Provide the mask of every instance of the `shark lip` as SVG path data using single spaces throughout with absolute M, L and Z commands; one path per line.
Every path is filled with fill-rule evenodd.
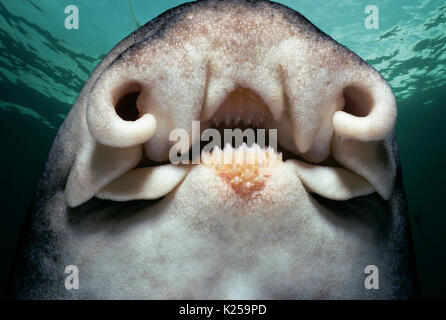
M 145 143 L 137 147 L 132 147 L 133 152 L 139 153 L 139 160 L 131 167 L 104 185 L 93 195 L 98 198 L 119 201 L 125 201 L 142 199 L 149 200 L 158 199 L 173 191 L 186 178 L 194 164 L 203 164 L 208 167 L 237 194 L 243 198 L 254 198 L 265 189 L 271 176 L 282 170 L 291 170 L 295 172 L 308 192 L 318 194 L 334 200 L 345 200 L 355 197 L 372 193 L 376 190 L 369 182 L 348 167 L 344 167 L 330 154 L 321 161 L 309 161 L 306 154 L 299 153 L 297 145 L 286 137 L 293 136 L 293 127 L 284 112 L 280 119 L 274 119 L 273 111 L 274 107 L 267 104 L 254 90 L 240 86 L 228 93 L 219 107 L 211 114 L 204 116 L 205 112 L 201 115 L 199 141 L 194 138 L 185 140 L 187 152 L 181 153 L 182 163 L 173 162 L 169 155 L 169 161 L 155 161 L 149 158 Z M 125 111 L 126 107 L 137 108 L 138 93 L 129 92 L 117 102 L 116 112 L 122 117 L 142 119 L 145 115 Z M 213 141 L 213 148 L 209 150 L 209 143 L 201 140 L 202 134 L 211 129 L 220 136 L 220 141 Z M 199 154 L 194 153 L 194 147 L 198 144 Z M 325 186 L 320 183 L 325 180 L 329 181 Z M 275 169 L 286 163 L 285 168 Z M 318 147 L 316 136 L 315 146 Z
M 368 194 L 375 191 L 365 179 L 357 178 L 355 174 L 347 169 L 343 168 L 331 157 L 319 165 L 314 165 L 302 158 L 295 152 L 290 151 L 277 141 L 278 131 L 283 135 L 292 135 L 289 130 L 280 126 L 281 121 L 275 121 L 269 106 L 251 89 L 239 87 L 228 94 L 226 98 L 217 110 L 206 120 L 200 121 L 200 138 L 205 130 L 213 129 L 223 138 L 210 149 L 206 150 L 207 144 L 199 140 L 199 161 L 194 163 L 194 142 L 190 140 L 185 163 L 174 164 L 169 161 L 159 162 L 151 160 L 142 152 L 140 161 L 134 168 L 103 187 L 95 196 L 99 198 L 120 201 L 138 199 L 157 199 L 166 195 L 182 183 L 189 173 L 195 163 L 209 168 L 237 194 L 244 199 L 249 199 L 257 197 L 267 185 L 269 180 L 275 173 L 290 170 L 296 172 L 307 191 L 319 193 L 335 199 L 345 199 L 355 195 Z M 343 179 L 358 181 L 351 184 L 360 191 L 354 192 L 346 191 L 337 195 L 331 191 L 335 188 L 343 188 Z M 326 190 L 313 181 L 326 179 L 328 176 L 334 183 Z M 245 133 L 250 130 L 254 133 L 251 140 Z M 263 141 L 259 142 L 260 136 L 257 132 L 264 132 Z M 325 165 L 334 166 L 335 169 L 324 170 Z M 276 140 L 271 144 L 271 135 L 275 136 Z M 233 136 L 237 129 L 240 136 Z M 227 137 L 228 130 L 230 134 L 228 143 Z M 277 170 L 280 165 L 282 169 Z
M 247 197 L 262 190 L 277 164 L 288 159 L 298 159 L 300 158 L 277 143 L 277 132 L 281 128 L 277 128 L 269 107 L 255 91 L 242 87 L 238 87 L 229 93 L 224 101 L 209 119 L 200 121 L 200 137 L 205 130 L 212 129 L 220 135 L 220 142 L 212 141 L 212 149 L 205 150 L 209 146 L 208 142 L 200 141 L 199 161 L 194 160 L 193 141 L 182 158 L 187 160 L 181 164 L 175 163 L 189 169 L 188 163 L 201 164 L 214 169 L 215 173 L 224 181 L 228 183 L 236 193 L 243 197 Z M 145 155 L 137 168 L 164 166 L 172 165 L 171 161 L 158 162 L 151 160 Z

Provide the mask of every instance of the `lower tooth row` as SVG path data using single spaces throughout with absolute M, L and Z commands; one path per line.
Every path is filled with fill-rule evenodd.
M 269 147 L 265 150 L 256 144 L 250 147 L 245 144 L 235 149 L 228 144 L 222 150 L 216 146 L 211 153 L 205 152 L 202 153 L 202 163 L 215 169 L 223 180 L 230 184 L 233 189 L 238 193 L 245 195 L 260 190 L 264 187 L 266 180 L 270 175 L 271 171 L 277 163 L 282 161 L 282 154 L 275 152 L 273 148 Z

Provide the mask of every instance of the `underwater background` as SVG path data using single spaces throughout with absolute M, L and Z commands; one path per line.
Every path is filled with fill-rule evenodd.
M 185 1 L 116 0 L 104 1 L 68 0 L 0 0 L 0 135 L 2 146 L 0 153 L 0 218 L 0 290 L 4 295 L 20 231 L 27 215 L 27 211 L 53 139 L 86 80 L 100 60 L 123 38 L 143 24 L 170 8 Z M 356 53 L 373 66 L 387 79 L 395 93 L 399 109 L 397 132 L 405 187 L 410 213 L 420 287 L 424 298 L 446 298 L 446 193 L 446 168 L 444 164 L 446 157 L 446 3 L 442 0 L 333 1 L 289 0 L 280 2 L 298 11 L 324 32 Z M 66 29 L 64 23 L 67 16 L 64 11 L 67 5 L 76 5 L 79 10 L 79 29 Z M 364 22 L 369 14 L 365 13 L 366 5 L 376 5 L 379 10 L 379 29 L 367 29 Z

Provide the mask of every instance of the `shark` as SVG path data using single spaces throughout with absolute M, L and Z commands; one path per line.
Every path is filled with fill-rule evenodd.
M 268 1 L 206 0 L 181 5 L 162 14 L 126 37 L 105 56 L 88 79 L 56 136 L 34 197 L 17 256 L 10 295 L 17 299 L 412 299 L 417 297 L 416 273 L 408 213 L 394 128 L 397 116 L 397 104 L 392 90 L 380 73 L 354 53 L 321 31 L 299 13 L 283 5 Z M 217 145 L 200 153 L 198 163 L 172 163 L 172 154 L 183 154 L 201 141 L 206 130 L 220 133 L 235 129 L 274 130 L 278 148 L 252 143 Z M 66 287 L 66 266 L 76 266 L 78 287 Z M 178 150 L 171 133 L 178 128 L 187 134 Z M 193 121 L 200 125 L 199 134 L 193 135 Z

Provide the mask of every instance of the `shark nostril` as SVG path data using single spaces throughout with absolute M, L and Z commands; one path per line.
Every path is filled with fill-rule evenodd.
M 122 119 L 128 121 L 135 121 L 140 118 L 141 115 L 138 109 L 137 104 L 137 100 L 142 90 L 142 86 L 136 82 L 132 82 L 126 84 L 120 88 L 115 92 L 114 99 L 114 105 L 116 114 Z
M 357 117 L 365 117 L 369 115 L 371 111 L 373 104 L 373 99 L 369 92 L 365 89 L 360 87 L 351 85 L 345 88 L 343 94 L 345 101 L 345 103 L 343 111 Z
M 136 121 L 140 116 L 139 112 L 137 108 L 136 102 L 140 92 L 134 92 L 132 93 L 126 94 L 119 99 L 115 106 L 115 110 L 119 117 L 120 117 L 124 120 L 129 121 Z

